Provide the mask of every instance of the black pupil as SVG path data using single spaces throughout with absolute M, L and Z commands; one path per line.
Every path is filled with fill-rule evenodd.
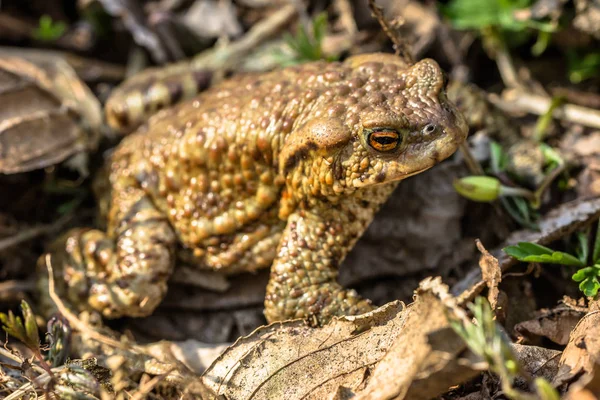
M 375 136 L 374 139 L 376 142 L 382 145 L 392 144 L 396 142 L 397 140 L 397 138 L 392 136 Z

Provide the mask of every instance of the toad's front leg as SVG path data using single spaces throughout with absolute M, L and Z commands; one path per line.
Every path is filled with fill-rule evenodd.
M 307 211 L 299 211 L 290 216 L 278 248 L 277 257 L 273 263 L 265 301 L 265 316 L 269 322 L 288 319 L 316 317 L 318 322 L 325 323 L 334 316 L 362 314 L 373 309 L 370 301 L 362 298 L 353 290 L 344 289 L 337 281 L 339 265 L 358 235 L 342 220 L 325 220 Z
M 107 233 L 98 230 L 74 229 L 53 244 L 50 253 L 57 288 L 70 304 L 79 310 L 92 309 L 109 318 L 115 318 L 123 316 L 147 316 L 153 311 L 163 298 L 167 290 L 167 281 L 174 268 L 176 237 L 166 217 L 156 209 L 153 203 L 132 177 L 126 177 L 113 184 L 113 197 L 110 214 L 111 223 Z M 39 263 L 39 288 L 42 293 L 41 306 L 48 312 L 54 308 L 48 297 L 46 262 L 47 257 L 41 257 Z

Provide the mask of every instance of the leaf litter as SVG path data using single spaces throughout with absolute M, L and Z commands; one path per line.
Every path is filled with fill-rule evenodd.
M 0 393 L 11 398 L 34 395 L 85 398 L 173 398 L 490 399 L 599 399 L 597 300 L 588 295 L 597 285 L 595 242 L 600 247 L 596 226 L 600 213 L 597 73 L 598 5 L 593 1 L 493 1 L 493 7 L 473 7 L 473 0 L 452 0 L 448 2 L 379 1 L 375 19 L 366 19 L 368 4 L 338 0 L 322 14 L 322 5 L 257 2 L 157 1 L 78 1 L 76 11 L 61 9 L 60 2 L 31 1 L 29 12 L 40 16 L 38 26 L 15 4 L 6 4 L 0 19 L 0 38 L 32 38 L 12 50 L 3 67 L 10 86 L 0 91 L 5 100 L 26 82 L 37 94 L 17 103 L 19 113 L 4 118 L 5 148 L 13 149 L 21 133 L 33 143 L 43 143 L 41 159 L 28 150 L 0 165 L 8 175 L 0 178 L 17 196 L 15 202 L 2 201 L 1 229 L 7 220 L 19 222 L 0 231 L 10 245 L 0 249 L 0 271 L 7 281 L 4 328 L 14 336 L 0 352 Z M 471 129 L 470 142 L 461 155 L 403 184 L 343 265 L 341 282 L 357 287 L 382 306 L 363 316 L 338 318 L 320 328 L 299 320 L 265 326 L 261 313 L 265 275 L 223 278 L 185 269 L 173 278 L 171 295 L 155 315 L 143 321 L 120 321 L 107 327 L 95 315 L 75 315 L 57 302 L 64 318 L 51 324 L 50 352 L 37 350 L 42 338 L 28 302 L 22 306 L 24 323 L 17 320 L 20 299 L 33 293 L 25 261 L 39 254 L 41 243 L 22 244 L 37 237 L 53 236 L 54 228 L 28 232 L 20 227 L 41 226 L 34 213 L 22 213 L 20 195 L 49 175 L 80 183 L 60 162 L 78 151 L 93 154 L 101 129 L 96 95 L 103 101 L 112 83 L 123 78 L 126 63 L 130 71 L 200 53 L 192 62 L 205 67 L 207 83 L 247 68 L 259 71 L 317 56 L 331 59 L 369 51 L 390 51 L 394 48 L 404 57 L 431 55 L 447 69 L 451 79 L 449 95 L 466 115 Z M 452 181 L 470 174 L 482 175 L 499 188 L 484 205 L 467 201 L 452 189 Z M 30 105 L 50 98 L 47 114 L 67 128 L 35 132 L 50 135 L 42 141 L 22 125 L 36 116 Z M 65 354 L 80 358 L 55 367 L 45 364 Z M 106 136 L 102 148 L 111 148 L 119 138 Z M 210 24 L 196 25 L 195 20 L 211 15 Z M 280 34 L 287 30 L 304 33 L 304 38 Z M 560 71 L 551 55 L 564 55 Z M 74 49 L 89 49 L 91 53 L 72 56 Z M 52 51 L 42 48 L 43 42 L 52 42 Z M 147 332 L 173 339 L 161 341 Z M 35 191 L 24 198 L 40 200 Z M 382 247 L 381 241 L 403 244 Z M 313 42 L 310 29 L 321 39 Z M 67 145 L 51 147 L 59 139 Z

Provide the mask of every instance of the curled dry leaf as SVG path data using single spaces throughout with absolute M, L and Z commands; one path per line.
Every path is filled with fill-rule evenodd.
M 478 373 L 472 366 L 475 362 L 459 356 L 471 354 L 462 340 L 449 327 L 447 313 L 463 313 L 439 278 L 422 281 L 415 303 L 405 309 L 401 302 L 393 302 L 361 316 L 336 318 L 324 327 L 313 328 L 298 320 L 272 324 L 258 329 L 250 335 L 240 339 L 216 360 L 202 377 L 206 398 L 250 399 L 269 399 L 273 398 L 298 399 L 354 398 L 359 399 L 382 398 L 414 399 L 429 398 L 444 392 L 451 386 L 462 382 Z
M 477 239 L 476 244 L 478 249 L 482 254 L 479 261 L 479 265 L 481 269 L 483 281 L 485 282 L 488 288 L 488 300 L 493 311 L 495 311 L 498 305 L 498 297 L 500 293 L 498 287 L 502 280 L 502 273 L 497 259 L 487 251 L 479 239 Z
M 563 384 L 571 382 L 575 378 L 583 374 L 592 374 L 597 367 L 596 366 L 600 361 L 600 305 L 597 301 L 590 304 L 590 312 L 583 317 L 572 331 L 567 345 L 561 357 L 559 364 L 559 369 L 552 383 L 557 387 Z
M 581 311 L 574 310 L 563 305 L 544 313 L 536 318 L 518 323 L 514 328 L 516 332 L 525 337 L 532 339 L 538 336 L 545 337 L 560 345 L 567 345 L 569 338 L 571 332 L 583 315 Z
M 510 345 L 518 361 L 523 370 L 533 378 L 542 377 L 549 381 L 552 380 L 558 370 L 558 364 L 561 352 L 557 350 L 549 349 L 542 347 L 514 344 Z
M 378 398 L 419 400 L 432 398 L 445 392 L 451 387 L 466 381 L 478 373 L 476 365 L 481 361 L 470 352 L 464 342 L 449 326 L 448 315 L 462 319 L 467 315 L 457 305 L 456 300 L 448 292 L 448 287 L 442 283 L 440 278 L 428 278 L 420 283 L 415 302 L 410 305 L 406 312 L 404 326 L 388 352 L 372 371 L 369 380 L 361 391 L 356 391 L 354 399 L 374 399 Z
M 404 324 L 403 305 L 398 302 L 393 302 L 365 315 L 336 319 L 322 328 L 311 328 L 301 320 L 272 324 L 258 329 L 250 335 L 240 339 L 221 356 L 203 375 L 202 381 L 208 391 L 207 398 L 257 399 L 284 398 L 288 399 L 309 398 L 320 399 L 335 391 L 340 385 L 353 387 L 362 382 L 367 369 L 383 357 Z
M 18 173 L 46 167 L 57 163 L 78 152 L 95 148 L 98 140 L 98 134 L 102 121 L 101 109 L 98 101 L 88 88 L 82 83 L 69 65 L 63 60 L 58 58 L 53 62 L 42 62 L 35 64 L 17 57 L 3 57 L 0 61 L 0 104 L 4 104 L 0 110 L 0 173 Z
M 597 400 L 600 393 L 600 364 L 596 363 L 592 372 L 585 375 L 570 387 L 563 400 Z

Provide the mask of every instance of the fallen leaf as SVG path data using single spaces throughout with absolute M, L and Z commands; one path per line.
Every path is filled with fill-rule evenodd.
M 357 399 L 386 398 L 428 399 L 447 391 L 449 387 L 461 383 L 480 372 L 474 365 L 481 365 L 481 360 L 468 350 L 465 343 L 449 326 L 448 313 L 467 317 L 439 278 L 429 278 L 420 283 L 415 302 L 408 307 L 399 302 L 392 302 L 364 315 L 336 318 L 325 326 L 314 328 L 299 320 L 276 323 L 258 329 L 250 335 L 240 339 L 224 352 L 202 376 L 203 394 L 206 398 L 251 399 L 269 399 L 273 398 L 298 399 L 350 398 Z
M 576 382 L 572 384 L 564 398 L 564 400 L 597 400 L 600 396 L 600 364 L 595 363 L 592 372 L 583 376 Z
M 552 310 L 546 312 L 534 319 L 518 323 L 514 328 L 517 333 L 527 338 L 533 338 L 537 336 L 545 337 L 558 344 L 565 345 L 568 343 L 571 332 L 583 315 L 583 313 L 564 306 L 559 306 Z
M 196 0 L 185 13 L 181 20 L 186 27 L 200 37 L 205 38 L 218 38 L 224 36 L 231 38 L 239 36 L 243 31 L 239 21 L 237 19 L 236 10 L 231 2 L 218 2 L 203 0 Z M 202 23 L 197 22 L 202 21 Z
M 428 278 L 420 283 L 415 302 L 409 306 L 403 328 L 392 347 L 372 371 L 371 378 L 363 389 L 355 393 L 354 399 L 429 399 L 445 392 L 452 386 L 459 384 L 480 373 L 474 366 L 478 360 L 467 348 L 466 343 L 449 327 L 448 313 L 464 315 L 464 311 L 456 305 L 456 301 L 448 292 L 448 287 L 438 278 Z
M 321 399 L 335 392 L 340 385 L 353 387 L 361 382 L 367 369 L 383 357 L 404 325 L 403 305 L 399 302 L 392 302 L 374 311 L 357 317 L 341 317 L 321 328 L 311 328 L 302 320 L 272 324 L 258 329 L 249 336 L 241 338 L 222 354 L 201 378 L 207 391 L 206 398 L 257 399 L 283 398 L 288 399 L 310 398 Z
M 73 70 L 64 60 L 56 58 L 53 63 L 40 61 L 38 65 L 20 58 L 11 56 L 0 58 L 0 103 L 4 106 L 0 107 L 0 173 L 18 173 L 46 167 L 57 163 L 76 153 L 95 148 L 99 137 L 99 131 L 102 121 L 100 104 L 87 86 L 81 82 Z
M 498 287 L 502 280 L 502 273 L 497 259 L 490 254 L 485 248 L 479 239 L 477 239 L 476 244 L 478 249 L 482 254 L 479 261 L 479 265 L 482 273 L 482 278 L 488 288 L 488 300 L 493 311 L 497 310 L 499 291 Z
M 226 343 L 215 344 L 211 343 L 205 343 L 195 340 L 184 340 L 186 341 L 175 342 L 165 341 L 155 342 L 142 347 L 147 354 L 152 356 L 163 362 L 173 364 L 176 362 L 180 362 L 194 374 L 200 375 L 218 358 L 229 345 Z
M 549 349 L 542 347 L 517 344 L 512 344 L 511 346 L 520 364 L 524 371 L 534 378 L 540 377 L 550 381 L 554 378 L 558 370 L 558 366 L 561 352 L 557 350 Z
M 564 350 L 559 363 L 559 370 L 552 383 L 557 387 L 563 384 L 570 382 L 575 378 L 581 374 L 588 374 L 593 373 L 596 363 L 600 361 L 600 311 L 598 302 L 597 301 L 590 304 L 590 312 L 583 316 L 571 333 L 568 344 Z

